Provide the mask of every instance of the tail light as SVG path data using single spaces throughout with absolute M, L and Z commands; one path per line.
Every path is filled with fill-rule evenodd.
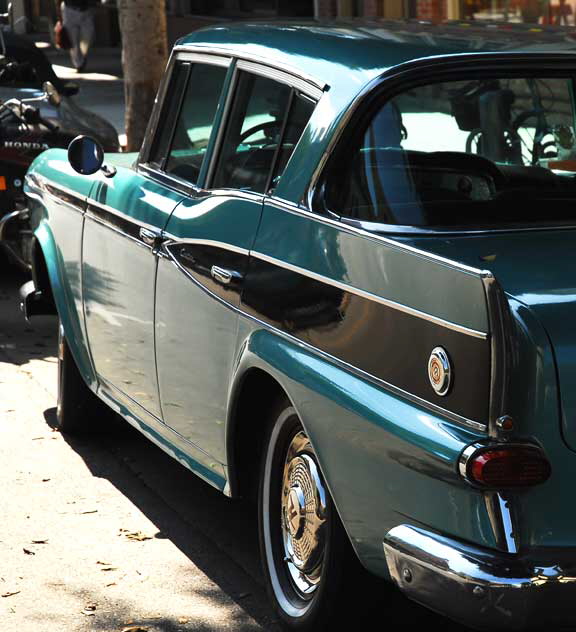
M 518 445 L 503 445 L 484 446 L 474 445 L 465 449 L 461 456 L 460 463 L 460 472 L 468 481 L 483 488 L 496 489 L 525 488 L 543 483 L 549 478 L 551 471 L 550 464 L 542 450 L 536 446 Z

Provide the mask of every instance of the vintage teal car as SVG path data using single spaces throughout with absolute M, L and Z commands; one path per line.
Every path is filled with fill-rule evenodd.
M 225 495 L 258 497 L 261 550 L 269 592 L 283 622 L 293 630 L 324 630 L 340 612 L 336 599 L 351 600 L 354 562 L 398 585 L 409 597 L 470 626 L 483 629 L 524 629 L 533 625 L 576 626 L 576 534 L 570 505 L 576 468 L 576 208 L 576 41 L 567 33 L 498 26 L 286 23 L 221 25 L 186 36 L 175 46 L 140 154 L 104 156 L 96 142 L 81 136 L 66 151 L 49 150 L 36 159 L 25 180 L 35 237 L 33 282 L 22 289 L 27 315 L 57 310 L 60 322 L 58 421 L 63 432 L 99 430 L 111 409 Z

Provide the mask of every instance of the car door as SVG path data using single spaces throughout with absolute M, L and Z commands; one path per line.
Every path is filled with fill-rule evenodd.
M 113 178 L 100 177 L 94 188 L 88 206 L 84 231 L 82 264 L 85 318 L 92 357 L 101 384 L 141 417 L 144 411 L 161 421 L 154 346 L 154 298 L 159 244 L 163 230 L 172 211 L 187 195 L 191 185 L 178 169 L 164 170 L 168 147 L 184 142 L 175 135 L 187 132 L 173 125 L 179 114 L 180 106 L 190 81 L 203 79 L 202 66 L 199 70 L 189 60 L 177 59 L 172 64 L 173 68 L 155 138 L 148 155 L 147 165 L 128 169 L 120 168 Z M 207 126 L 215 117 L 227 70 L 219 66 L 219 72 L 211 84 L 205 84 L 202 115 Z M 198 149 L 186 168 L 190 170 L 199 169 L 206 149 L 205 139 L 200 139 Z
M 238 309 L 250 252 L 261 216 L 264 195 L 275 183 L 295 144 L 284 143 L 294 107 L 300 98 L 289 74 L 277 73 L 271 78 L 269 68 L 245 61 L 237 61 L 235 68 L 224 120 L 217 141 L 217 150 L 207 171 L 203 188 L 196 189 L 175 209 L 166 227 L 165 257 L 159 264 L 156 298 L 156 334 L 159 389 L 165 423 L 200 449 L 208 464 L 213 459 L 225 463 L 225 426 L 228 386 L 235 356 Z

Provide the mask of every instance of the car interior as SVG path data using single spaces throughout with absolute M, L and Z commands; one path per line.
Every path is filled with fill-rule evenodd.
M 361 136 L 346 144 L 345 148 L 330 166 L 324 187 L 324 207 L 344 218 L 368 222 L 417 226 L 465 226 L 483 224 L 559 222 L 573 222 L 576 190 L 576 145 L 574 141 L 574 114 L 572 102 L 572 81 L 567 79 L 512 79 L 436 84 L 419 88 L 393 99 L 380 108 Z

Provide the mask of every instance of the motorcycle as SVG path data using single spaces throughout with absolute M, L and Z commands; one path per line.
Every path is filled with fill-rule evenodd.
M 89 133 L 98 139 L 107 151 L 119 151 L 117 132 L 108 122 L 95 114 L 80 107 L 72 101 L 66 91 L 60 91 L 49 81 L 43 82 L 41 91 L 26 81 L 32 72 L 37 79 L 39 73 L 32 68 L 30 62 L 10 61 L 5 57 L 0 56 L 0 244 L 8 255 L 10 261 L 26 268 L 30 268 L 32 236 L 22 188 L 25 174 L 29 166 L 37 155 L 49 148 L 66 148 L 72 139 L 83 133 Z M 2 102 L 2 95 L 9 90 L 18 95 Z

